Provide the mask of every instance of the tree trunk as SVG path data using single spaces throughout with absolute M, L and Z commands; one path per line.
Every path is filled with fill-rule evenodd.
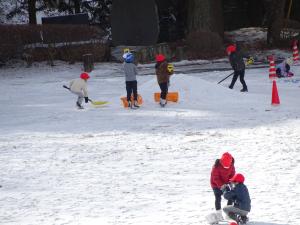
M 277 45 L 280 41 L 281 30 L 282 30 L 284 23 L 284 7 L 285 9 L 286 0 L 265 0 L 266 7 L 267 11 L 267 26 L 268 30 L 267 35 L 267 43 L 269 46 L 273 46 Z
M 93 71 L 94 67 L 94 62 L 93 55 L 91 54 L 86 54 L 84 55 L 83 56 L 83 64 L 84 70 L 85 72 L 89 72 Z
M 28 0 L 28 6 L 29 20 L 29 24 L 37 24 L 36 11 L 36 0 Z
M 152 45 L 156 43 L 158 38 L 159 30 L 159 20 L 155 0 L 113 0 L 112 9 L 111 19 L 111 23 L 112 41 L 115 46 L 120 45 L 128 45 L 141 46 Z
M 223 37 L 224 27 L 223 20 L 222 1 L 220 0 L 186 0 L 187 4 L 188 4 L 187 9 L 188 9 L 187 16 L 187 21 L 188 31 L 189 33 L 193 31 L 199 30 L 216 32 L 222 35 Z
M 80 0 L 73 0 L 75 12 L 76 13 L 74 14 L 81 13 L 80 2 Z

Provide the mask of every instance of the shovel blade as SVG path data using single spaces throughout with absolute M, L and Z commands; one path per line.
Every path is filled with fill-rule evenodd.
M 103 105 L 108 103 L 108 101 L 92 101 L 90 102 L 94 105 Z

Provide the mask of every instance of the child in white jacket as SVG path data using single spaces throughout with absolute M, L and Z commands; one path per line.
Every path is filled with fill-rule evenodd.
M 88 103 L 89 99 L 88 100 L 87 82 L 87 80 L 91 77 L 86 73 L 82 73 L 80 76 L 80 78 L 75 79 L 71 81 L 69 87 L 71 92 L 78 96 L 78 98 L 76 104 L 79 109 L 83 109 L 82 103 L 83 101 L 83 99 L 85 99 L 85 103 Z

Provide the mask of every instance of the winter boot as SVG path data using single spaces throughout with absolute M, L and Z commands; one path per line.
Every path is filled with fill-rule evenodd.
M 128 101 L 128 108 L 132 108 L 133 107 L 131 101 Z
M 239 91 L 244 92 L 248 92 L 247 86 L 246 88 L 243 88 Z
M 161 97 L 160 101 L 160 105 L 161 107 L 165 107 L 165 106 L 167 103 L 166 99 L 162 99 Z
M 228 218 L 226 219 L 231 219 L 235 221 L 238 221 L 237 215 L 234 213 L 230 212 L 229 214 L 228 212 Z
M 133 106 L 135 108 L 139 108 L 141 106 L 139 106 L 137 101 L 135 99 Z
M 239 224 L 246 224 L 249 220 L 250 219 L 246 216 L 239 216 L 238 219 Z
M 222 213 L 222 210 L 217 210 L 216 213 L 217 219 L 219 222 L 224 220 Z
M 77 105 L 78 109 L 84 109 L 82 105 L 78 102 L 76 102 L 76 107 Z
M 233 86 L 231 85 L 230 84 L 229 89 L 233 89 Z

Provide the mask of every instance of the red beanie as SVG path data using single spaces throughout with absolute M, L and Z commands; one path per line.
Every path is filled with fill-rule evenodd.
M 91 77 L 87 74 L 89 73 L 82 73 L 80 76 L 80 78 L 86 80 L 90 78 Z
M 231 53 L 236 51 L 236 46 L 234 45 L 229 45 L 226 49 L 227 54 L 228 53 Z
M 239 225 L 235 222 L 232 222 L 228 225 Z
M 244 183 L 245 178 L 244 177 L 242 174 L 238 173 L 236 174 L 228 181 L 233 182 Z
M 220 162 L 224 168 L 229 168 L 231 166 L 232 162 L 232 157 L 230 153 L 226 152 L 222 155 L 222 156 L 220 160 Z
M 165 56 L 163 54 L 159 54 L 157 55 L 156 56 L 156 62 L 161 62 L 165 61 Z

